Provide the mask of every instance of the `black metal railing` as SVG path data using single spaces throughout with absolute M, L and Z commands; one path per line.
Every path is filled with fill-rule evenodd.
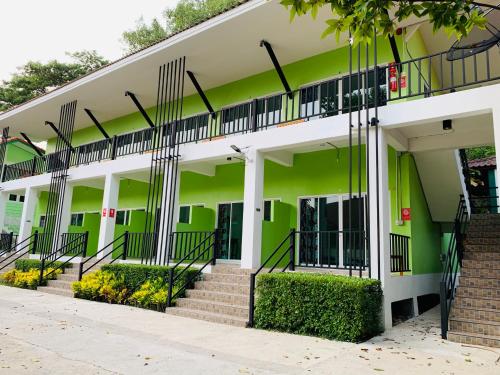
M 295 231 L 296 240 L 295 242 L 298 247 L 298 253 L 299 257 L 297 265 L 304 267 L 345 269 L 353 271 L 362 271 L 368 267 L 369 259 L 365 231 L 353 230 L 346 230 L 342 231 Z
M 62 246 L 46 255 L 41 254 L 41 262 L 39 280 L 39 284 L 42 285 L 44 278 L 49 276 L 59 270 L 64 270 L 67 265 L 74 259 L 79 256 L 83 259 L 86 255 L 88 240 L 88 232 L 83 233 L 79 233 L 75 236 L 68 237 L 68 242 Z M 68 259 L 62 260 L 63 257 L 69 257 Z M 47 270 L 46 274 L 44 276 L 44 270 Z
M 448 320 L 456 290 L 457 282 L 457 276 L 460 271 L 462 263 L 464 247 L 464 239 L 469 219 L 465 198 L 461 196 L 454 222 L 454 226 L 449 241 L 448 249 L 444 261 L 442 278 L 440 284 L 441 327 L 441 337 L 446 340 L 448 329 Z
M 9 250 L 14 247 L 14 246 L 17 242 L 18 235 L 17 235 L 12 232 L 8 233 L 1 233 L 0 236 L 0 256 L 2 256 Z
M 188 231 L 186 232 L 172 232 L 170 236 L 169 256 L 168 260 L 180 260 L 178 259 L 193 260 L 185 257 L 189 255 L 193 258 L 197 258 L 204 249 L 198 247 L 197 251 L 193 252 L 192 251 L 197 245 L 213 235 L 214 231 Z M 199 259 L 200 261 L 209 260 L 211 254 L 205 252 L 204 256 Z
M 186 252 L 184 256 L 173 266 L 169 270 L 168 292 L 167 301 L 167 307 L 171 307 L 175 298 L 182 296 L 186 289 L 196 281 L 199 276 L 210 263 L 213 267 L 216 263 L 220 241 L 220 229 L 215 229 L 210 235 L 205 237 L 190 250 Z M 195 263 L 199 263 L 196 272 L 189 274 L 186 278 L 185 274 Z
M 402 273 L 411 271 L 410 267 L 409 250 L 409 245 L 410 237 L 408 236 L 390 233 L 390 258 L 391 272 L 398 272 Z
M 267 273 L 272 273 L 276 268 L 280 272 L 284 272 L 287 270 L 293 271 L 295 268 L 295 240 L 296 232 L 293 228 L 289 233 L 271 253 L 256 271 L 250 274 L 250 284 L 249 307 L 249 318 L 247 324 L 248 327 L 253 327 L 254 323 L 255 299 L 255 292 L 257 275 L 264 271 Z
M 183 119 L 176 126 L 175 141 L 180 144 L 202 142 L 232 135 L 261 131 L 271 127 L 282 126 L 313 119 L 333 116 L 347 112 L 351 109 L 373 107 L 376 99 L 378 107 L 393 101 L 417 97 L 426 97 L 436 94 L 452 92 L 465 88 L 477 86 L 500 79 L 490 63 L 490 49 L 475 55 L 452 61 L 446 59 L 447 51 L 404 61 L 398 64 L 381 64 L 367 72 L 353 75 L 354 87 L 350 96 L 348 90 L 349 74 L 291 91 L 259 98 L 218 110 L 212 113 L 203 113 Z M 148 128 L 115 136 L 110 140 L 106 139 L 74 147 L 69 165 L 73 167 L 133 154 L 139 154 L 153 150 L 154 128 Z M 54 153 L 10 165 L 5 165 L 3 181 L 8 181 L 49 172 L 63 161 Z M 392 69 L 405 74 L 406 88 L 402 88 L 401 82 L 403 78 L 399 77 L 399 84 L 393 88 L 387 84 Z M 172 136 L 172 124 L 163 124 L 160 129 L 166 138 Z
M 4 270 L 7 267 L 13 263 L 17 260 L 29 254 L 32 248 L 32 247 L 36 248 L 38 241 L 38 232 L 35 232 L 34 234 L 27 238 L 14 245 L 9 249 L 4 252 L 5 257 L 0 258 L 0 271 Z
M 88 258 L 82 257 L 81 261 L 79 265 L 79 269 L 78 280 L 80 281 L 85 273 L 86 273 L 102 262 L 106 260 L 110 265 L 119 259 L 126 257 L 127 251 L 128 238 L 129 232 L 126 232 L 116 238 L 101 249 L 96 252 L 95 254 Z

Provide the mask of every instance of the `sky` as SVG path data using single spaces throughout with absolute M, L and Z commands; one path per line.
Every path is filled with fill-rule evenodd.
M 136 21 L 142 16 L 147 22 L 156 17 L 161 18 L 162 11 L 166 8 L 174 6 L 177 0 L 87 0 L 83 1 L 67 0 L 0 0 L 0 28 L 1 42 L 0 63 L 0 80 L 9 79 L 12 73 L 16 73 L 16 68 L 31 60 L 46 62 L 53 59 L 64 61 L 69 61 L 65 51 L 73 52 L 83 50 L 95 50 L 109 60 L 115 60 L 124 54 L 124 44 L 120 41 L 122 32 L 135 27 Z

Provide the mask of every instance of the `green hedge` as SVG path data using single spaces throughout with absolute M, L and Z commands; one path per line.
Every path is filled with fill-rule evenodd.
M 19 259 L 15 261 L 15 269 L 23 272 L 27 272 L 32 269 L 38 269 L 38 271 L 41 267 L 41 261 L 36 259 Z M 49 264 L 50 268 L 56 268 L 62 266 L 62 262 L 57 261 Z M 65 268 L 69 268 L 73 265 L 71 264 L 67 264 L 62 267 Z
M 101 270 L 112 272 L 118 277 L 123 276 L 127 289 L 134 291 L 138 290 L 146 281 L 161 278 L 167 283 L 169 279 L 169 274 L 171 267 L 167 266 L 159 266 L 136 264 L 108 264 L 102 266 Z M 194 268 L 185 271 L 175 284 L 180 287 L 184 285 L 185 282 L 194 277 L 198 269 Z M 185 268 L 179 267 L 175 271 L 176 275 Z M 193 286 L 194 282 L 187 286 L 190 288 Z
M 370 338 L 381 331 L 382 293 L 380 282 L 376 280 L 323 274 L 301 273 L 272 273 L 258 276 L 256 291 L 257 295 L 255 313 L 255 327 L 260 328 L 321 337 L 344 341 L 357 342 Z

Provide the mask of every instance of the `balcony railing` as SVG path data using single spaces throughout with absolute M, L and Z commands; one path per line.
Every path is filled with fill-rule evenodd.
M 390 256 L 391 272 L 397 272 L 401 273 L 410 271 L 409 247 L 409 243 L 410 237 L 407 236 L 390 233 Z
M 353 74 L 350 85 L 348 75 L 304 87 L 293 91 L 260 98 L 233 106 L 221 109 L 213 113 L 205 113 L 185 118 L 176 124 L 176 141 L 181 144 L 203 142 L 232 135 L 261 131 L 278 126 L 284 126 L 294 123 L 333 116 L 349 111 L 349 102 L 353 110 L 363 109 L 374 106 L 376 97 L 380 107 L 389 102 L 416 97 L 427 97 L 435 94 L 446 93 L 500 79 L 498 68 L 492 69 L 489 50 L 479 54 L 453 61 L 446 60 L 446 52 L 426 56 L 405 61 L 393 67 L 384 64 L 372 69 Z M 153 150 L 154 132 L 158 130 L 163 137 L 172 137 L 173 124 L 167 124 L 157 128 L 149 128 L 78 146 L 74 148 L 69 161 L 69 168 L 106 160 L 111 160 L 127 155 L 144 153 Z M 5 166 L 2 181 L 8 181 L 49 172 L 63 162 L 61 157 L 54 153 L 31 160 Z M 395 90 L 388 85 L 388 78 L 394 67 L 405 74 L 406 89 L 400 83 Z M 368 90 L 368 102 L 364 99 Z M 352 91 L 349 96 L 349 86 Z

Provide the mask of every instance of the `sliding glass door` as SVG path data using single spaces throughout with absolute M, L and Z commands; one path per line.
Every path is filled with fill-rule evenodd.
M 235 260 L 241 260 L 242 234 L 243 212 L 243 203 L 238 202 L 236 203 L 223 203 L 218 205 L 218 228 L 221 229 L 220 248 L 219 259 Z
M 299 235 L 298 239 L 299 253 L 299 264 L 307 266 L 330 267 L 343 267 L 364 265 L 364 232 L 365 224 L 364 197 L 359 198 L 354 195 L 349 206 L 349 197 L 344 195 L 332 195 L 320 197 L 301 198 L 299 202 Z

